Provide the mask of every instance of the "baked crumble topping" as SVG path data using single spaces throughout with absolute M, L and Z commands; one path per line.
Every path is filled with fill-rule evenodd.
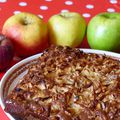
M 5 100 L 6 105 L 5 110 L 14 116 L 22 120 L 120 120 L 120 61 L 110 57 L 103 55 L 91 54 L 85 53 L 76 48 L 63 47 L 59 46 L 52 46 L 43 53 L 41 57 L 39 57 L 36 64 L 30 67 L 28 72 L 21 80 L 21 81 L 15 88 L 7 97 Z

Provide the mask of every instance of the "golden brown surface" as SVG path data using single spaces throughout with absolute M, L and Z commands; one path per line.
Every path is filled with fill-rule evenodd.
M 43 55 L 39 58 L 37 63 L 29 68 L 29 72 L 25 75 L 21 82 L 12 92 L 6 99 L 5 102 L 6 106 L 5 110 L 11 114 L 22 120 L 120 120 L 120 61 L 101 55 L 93 54 L 88 54 L 84 53 L 78 49 L 74 49 L 66 47 L 62 47 L 60 46 L 56 47 L 52 46 L 52 47 L 45 51 Z

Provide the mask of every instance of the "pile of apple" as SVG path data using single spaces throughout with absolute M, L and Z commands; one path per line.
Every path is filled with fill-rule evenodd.
M 54 15 L 49 19 L 47 25 L 42 19 L 35 15 L 30 13 L 27 13 L 23 12 L 12 16 L 6 20 L 3 26 L 2 33 L 0 36 L 0 69 L 6 68 L 9 64 L 13 57 L 13 53 L 14 53 L 21 57 L 27 57 L 40 52 L 47 48 L 50 44 L 61 45 L 65 46 L 76 47 L 80 46 L 81 42 L 82 42 L 86 32 L 87 30 L 87 36 L 88 42 L 91 48 L 95 49 L 99 49 L 112 51 L 116 51 L 120 50 L 120 13 L 103 13 L 99 14 L 92 18 L 87 27 L 85 19 L 78 13 L 72 12 L 67 12 Z

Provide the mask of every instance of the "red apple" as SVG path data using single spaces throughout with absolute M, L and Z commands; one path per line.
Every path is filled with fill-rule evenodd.
M 2 70 L 6 68 L 10 65 L 11 60 L 13 59 L 14 53 L 13 46 L 10 40 L 4 36 L 5 35 L 0 34 L 0 70 Z
M 4 23 L 2 33 L 6 35 L 7 37 L 11 39 L 15 49 L 15 51 L 19 56 L 26 57 L 37 53 L 40 52 L 45 49 L 48 45 L 48 37 L 47 32 L 48 34 L 47 26 L 43 21 L 42 19 L 35 15 L 30 13 L 26 13 L 24 12 L 12 16 L 6 20 L 5 25 Z

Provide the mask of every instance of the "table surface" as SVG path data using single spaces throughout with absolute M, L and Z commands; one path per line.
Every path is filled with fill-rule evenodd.
M 30 12 L 35 14 L 44 19 L 45 23 L 53 14 L 61 13 L 59 12 L 65 12 L 69 11 L 81 13 L 80 14 L 86 19 L 87 23 L 88 23 L 91 18 L 97 14 L 103 12 L 120 12 L 120 0 L 34 0 L 34 2 L 33 4 L 33 0 L 0 0 L 0 30 L 2 30 L 2 27 L 6 19 L 12 15 L 17 14 L 21 12 Z M 9 119 L 5 114 L 1 107 L 0 108 L 0 120 L 9 120 Z M 87 42 L 86 38 L 85 38 L 81 46 L 83 48 L 89 48 L 89 46 Z M 18 62 L 17 58 L 16 60 L 15 58 L 14 60 L 11 65 L 11 66 Z M 2 77 L 5 73 L 5 70 L 4 72 L 0 72 L 0 80 Z

